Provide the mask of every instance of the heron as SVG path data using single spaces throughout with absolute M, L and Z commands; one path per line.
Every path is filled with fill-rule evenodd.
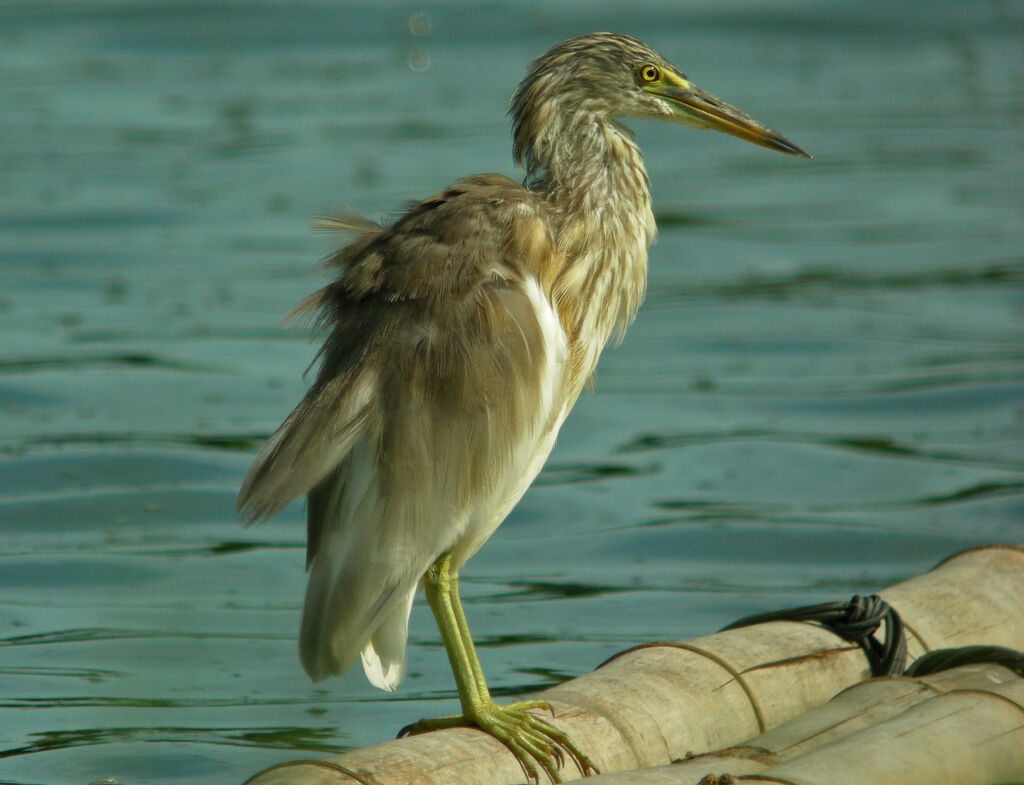
M 403 678 L 410 612 L 419 586 L 436 621 L 454 676 L 462 714 L 418 721 L 404 730 L 414 733 L 462 725 L 478 727 L 505 745 L 531 780 L 539 781 L 539 769 L 557 783 L 568 757 L 583 776 L 598 771 L 587 754 L 538 710 L 552 710 L 544 701 L 528 700 L 500 706 L 491 698 L 459 598 L 458 571 L 492 534 L 537 477 L 570 410 L 592 376 L 604 346 L 620 338 L 644 299 L 648 248 L 657 233 L 643 158 L 623 118 L 651 118 L 717 130 L 789 155 L 809 157 L 802 149 L 775 131 L 695 86 L 681 71 L 641 41 L 625 35 L 598 32 L 567 39 L 534 61 L 510 101 L 514 161 L 526 171 L 522 184 L 500 174 L 472 175 L 417 203 L 386 226 L 347 212 L 327 220 L 328 227 L 348 233 L 348 242 L 326 259 L 333 279 L 296 309 L 316 317 L 327 333 L 311 388 L 260 450 L 240 489 L 238 508 L 247 524 L 271 516 L 296 497 L 307 496 L 307 580 L 299 636 L 300 661 L 313 681 L 344 672 L 359 658 L 371 684 L 392 691 Z

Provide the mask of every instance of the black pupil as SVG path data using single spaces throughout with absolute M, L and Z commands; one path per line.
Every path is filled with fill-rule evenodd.
M 644 71 L 644 75 L 645 79 L 649 80 L 649 81 L 654 79 L 656 75 L 656 71 L 653 66 L 648 66 Z

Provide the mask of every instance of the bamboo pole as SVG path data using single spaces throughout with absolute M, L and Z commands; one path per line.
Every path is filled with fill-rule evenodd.
M 1024 777 L 1024 680 L 1018 680 L 989 690 L 953 691 L 930 699 L 884 722 L 857 732 L 842 743 L 834 743 L 782 764 L 765 769 L 760 775 L 744 778 L 751 783 L 799 783 L 809 785 L 859 785 L 884 782 L 893 785 L 996 785 L 1022 781 Z
M 738 780 L 745 782 L 798 782 L 805 785 L 884 782 L 888 785 L 953 785 L 960 782 L 972 785 L 996 785 L 1024 780 L 1024 679 L 1002 666 L 985 664 L 961 667 L 920 678 L 896 677 L 867 680 L 847 689 L 825 704 L 737 746 L 690 757 L 675 764 L 594 777 L 587 781 L 596 785 L 707 785 Z
M 681 642 L 646 646 L 624 653 L 592 673 L 540 693 L 554 708 L 552 723 L 566 731 L 605 773 L 663 765 L 677 758 L 740 743 L 828 701 L 837 692 L 869 676 L 862 651 L 821 628 L 809 623 L 772 622 Z M 981 643 L 1024 649 L 1024 550 L 1011 546 L 988 546 L 959 553 L 929 572 L 880 592 L 905 620 L 911 660 L 931 649 Z M 455 728 L 384 743 L 318 761 L 290 761 L 263 771 L 248 780 L 246 785 L 442 785 L 515 785 L 525 779 L 522 770 L 500 742 L 475 729 Z M 569 763 L 560 771 L 566 780 L 580 776 Z

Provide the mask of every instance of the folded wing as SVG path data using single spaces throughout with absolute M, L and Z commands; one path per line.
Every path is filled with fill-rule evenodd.
M 392 690 L 403 675 L 408 616 L 413 595 L 425 570 L 441 553 L 462 547 L 466 557 L 489 535 L 531 480 L 551 445 L 546 433 L 560 416 L 556 410 L 566 341 L 543 286 L 556 262 L 549 231 L 534 196 L 508 178 L 488 174 L 465 180 L 418 204 L 388 229 L 362 224 L 357 239 L 330 259 L 338 278 L 309 300 L 331 332 L 322 350 L 316 382 L 256 458 L 239 495 L 239 508 L 247 521 L 269 516 L 298 496 L 307 493 L 307 562 L 310 572 L 299 642 L 303 663 L 314 680 L 346 670 L 361 652 L 368 677 L 378 686 Z

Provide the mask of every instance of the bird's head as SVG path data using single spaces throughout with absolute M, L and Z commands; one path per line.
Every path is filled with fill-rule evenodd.
M 594 33 L 575 37 L 558 44 L 534 62 L 513 96 L 511 112 L 515 120 L 517 158 L 530 137 L 536 138 L 545 126 L 557 125 L 556 119 L 584 114 L 607 120 L 619 117 L 635 117 L 668 120 L 700 128 L 711 128 L 781 152 L 804 157 L 810 156 L 780 134 L 737 109 L 698 88 L 677 68 L 639 40 L 623 35 L 608 33 Z

